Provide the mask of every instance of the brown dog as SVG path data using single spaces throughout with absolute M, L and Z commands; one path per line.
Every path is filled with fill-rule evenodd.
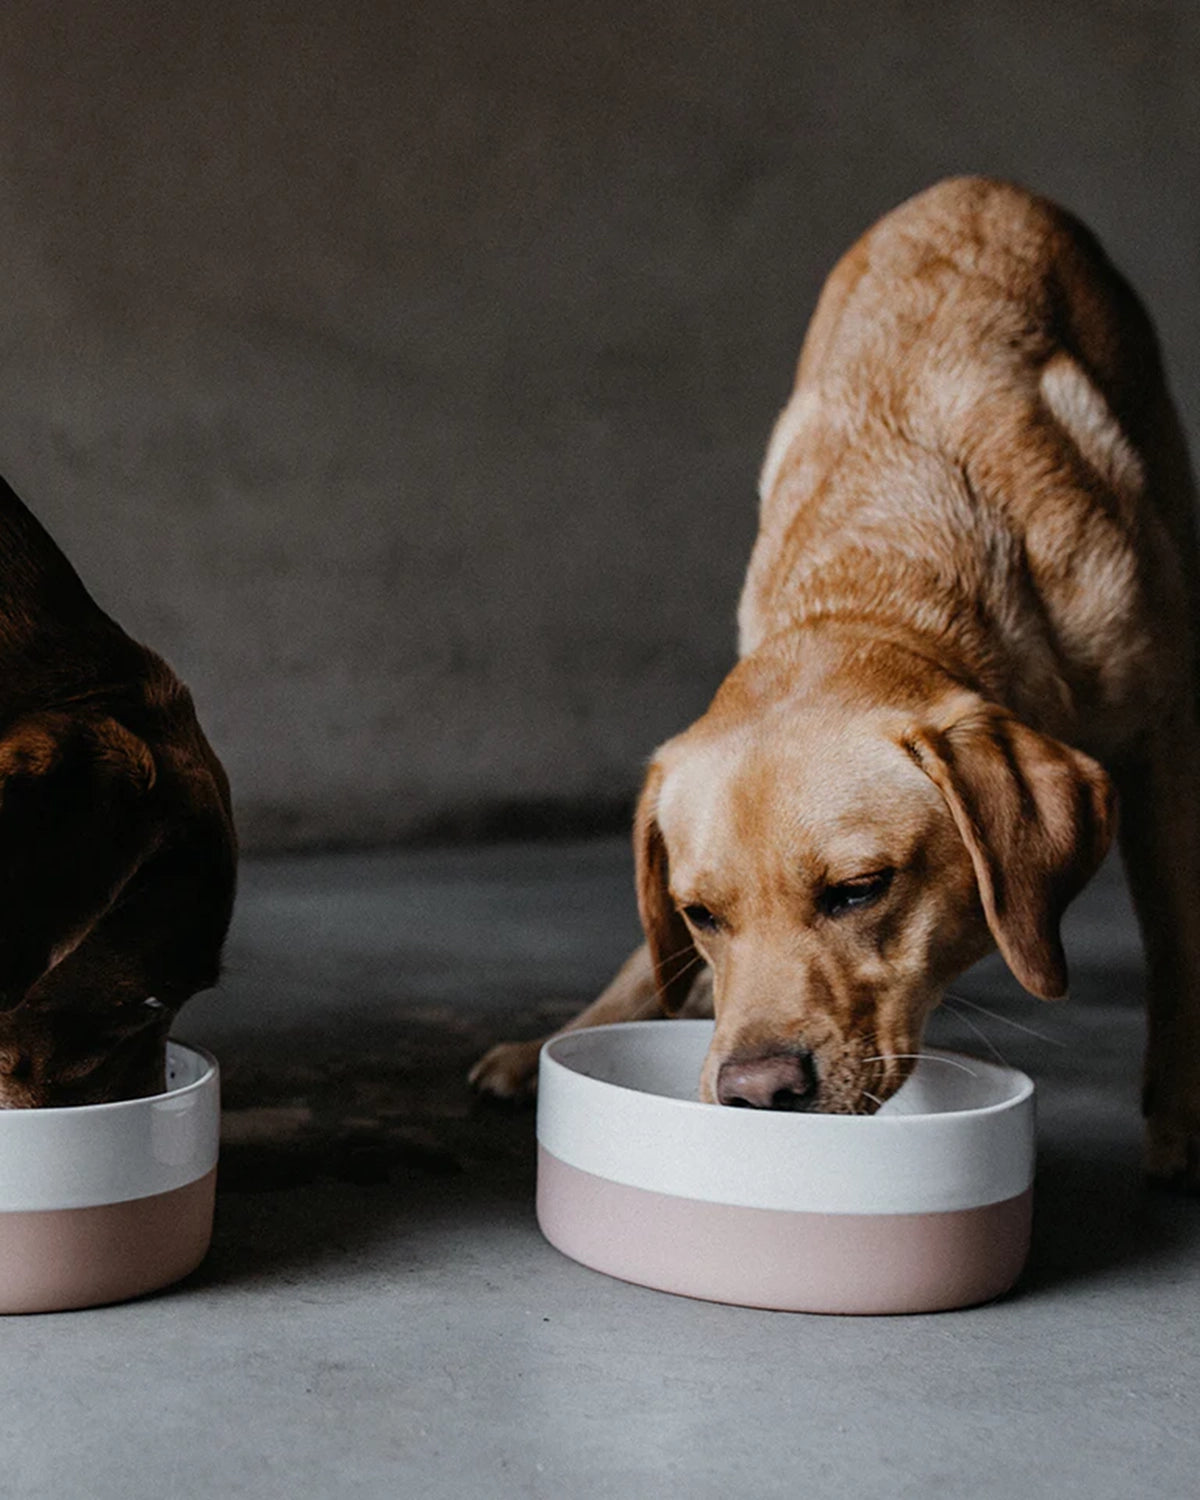
M 1200 734 L 1194 642 L 1198 571 L 1188 462 L 1148 317 L 1088 231 L 1060 208 L 1003 183 L 963 178 L 938 185 L 885 216 L 847 255 L 829 278 L 804 346 L 794 392 L 773 433 L 763 472 L 761 525 L 740 607 L 740 660 L 702 719 L 655 755 L 635 821 L 639 900 L 648 945 L 575 1025 L 677 1011 L 688 997 L 698 955 L 712 970 L 716 1031 L 699 1086 L 702 1099 L 764 1107 L 869 1111 L 901 1085 L 945 984 L 995 943 L 1025 988 L 1048 999 L 1067 989 L 1059 919 L 1103 858 L 1114 828 L 1114 784 L 1121 795 L 1121 845 L 1147 945 L 1150 1027 L 1145 1096 L 1150 1172 L 1200 1181 Z M 513 1095 L 532 1083 L 537 1044 L 494 1048 L 472 1074 L 484 1091 Z
M 227 781 L 196 720 L 190 696 L 163 661 L 130 638 L 96 606 L 55 544 L 7 486 L 0 481 L 0 975 L 0 1108 L 82 1104 L 153 1093 L 163 1086 L 165 1037 L 175 1013 L 188 996 L 214 983 L 233 901 L 236 847 Z

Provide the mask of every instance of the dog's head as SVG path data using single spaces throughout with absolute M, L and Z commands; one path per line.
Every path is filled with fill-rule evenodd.
M 659 752 L 649 770 L 635 825 L 639 906 L 664 1006 L 670 1013 L 683 1004 L 701 955 L 713 969 L 716 1028 L 701 1080 L 701 1098 L 722 1103 L 846 1113 L 871 1111 L 903 1082 L 920 1047 L 925 1020 L 951 978 L 996 944 L 1020 983 L 1047 999 L 1066 992 L 1066 967 L 1058 929 L 1063 910 L 1104 858 L 1112 833 L 1114 799 L 1100 765 L 968 693 L 954 693 L 936 714 L 877 708 L 831 697 L 759 707 L 751 714 L 715 710 Z
M 178 1008 L 191 994 L 215 982 L 234 893 L 236 850 L 226 778 L 195 720 L 189 696 L 164 665 L 148 653 L 145 680 L 118 705 L 85 703 L 21 715 L 0 736 L 0 1108 L 84 1104 L 154 1093 L 163 1087 L 164 1037 Z

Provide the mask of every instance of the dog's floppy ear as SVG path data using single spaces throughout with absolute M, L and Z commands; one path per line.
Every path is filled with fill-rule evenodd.
M 1003 709 L 982 703 L 941 730 L 921 729 L 905 737 L 905 749 L 941 790 L 971 857 L 984 912 L 992 934 L 1011 971 L 1024 988 L 1040 998 L 1059 998 L 1067 992 L 1067 969 L 1058 926 L 1066 907 L 1098 868 L 1110 846 L 1115 824 L 1115 793 L 1103 768 L 1088 756 L 1025 725 Z
M 109 907 L 143 857 L 153 834 L 152 789 L 157 771 L 146 743 L 107 715 L 50 711 L 25 716 L 0 734 L 0 908 L 4 915 L 0 935 L 0 1010 L 13 1009 L 43 973 L 71 952 Z
M 657 806 L 662 777 L 661 767 L 651 764 L 635 815 L 634 842 L 638 907 L 651 958 L 660 1004 L 668 1014 L 675 1015 L 686 1002 L 695 978 L 697 956 L 688 927 L 676 908 L 669 891 L 669 870 L 666 846 L 657 819 Z

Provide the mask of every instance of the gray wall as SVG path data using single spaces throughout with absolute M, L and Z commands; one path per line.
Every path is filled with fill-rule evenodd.
M 735 595 L 753 531 L 755 470 L 822 278 L 846 244 L 882 210 L 941 175 L 966 169 L 1010 175 L 1069 203 L 1096 227 L 1157 313 L 1179 395 L 1193 423 L 1200 417 L 1200 6 L 1132 0 L 744 4 L 619 0 L 427 0 L 337 8 L 323 0 L 96 3 L 7 0 L 0 17 L 0 467 L 52 529 L 105 607 L 167 655 L 190 682 L 234 780 L 249 844 L 367 841 L 458 828 L 514 805 L 608 810 L 630 793 L 645 753 L 700 710 L 732 656 Z

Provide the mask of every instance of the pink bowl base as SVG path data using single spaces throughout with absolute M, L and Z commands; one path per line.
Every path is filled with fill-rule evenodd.
M 193 1271 L 205 1257 L 211 1239 L 216 1177 L 215 1168 L 203 1177 L 171 1191 L 119 1203 L 81 1208 L 0 1212 L 0 1314 L 31 1313 L 69 1310 L 122 1301 L 163 1288 Z
M 991 1300 L 1011 1289 L 1029 1253 L 1033 1189 L 1005 1201 L 960 1211 L 917 1214 L 823 1214 L 740 1207 L 672 1196 L 623 1185 L 570 1166 L 539 1146 L 537 1208 L 540 1228 L 552 1245 L 575 1260 L 620 1279 L 693 1298 L 779 1310 L 847 1314 L 915 1314 L 959 1308 Z

